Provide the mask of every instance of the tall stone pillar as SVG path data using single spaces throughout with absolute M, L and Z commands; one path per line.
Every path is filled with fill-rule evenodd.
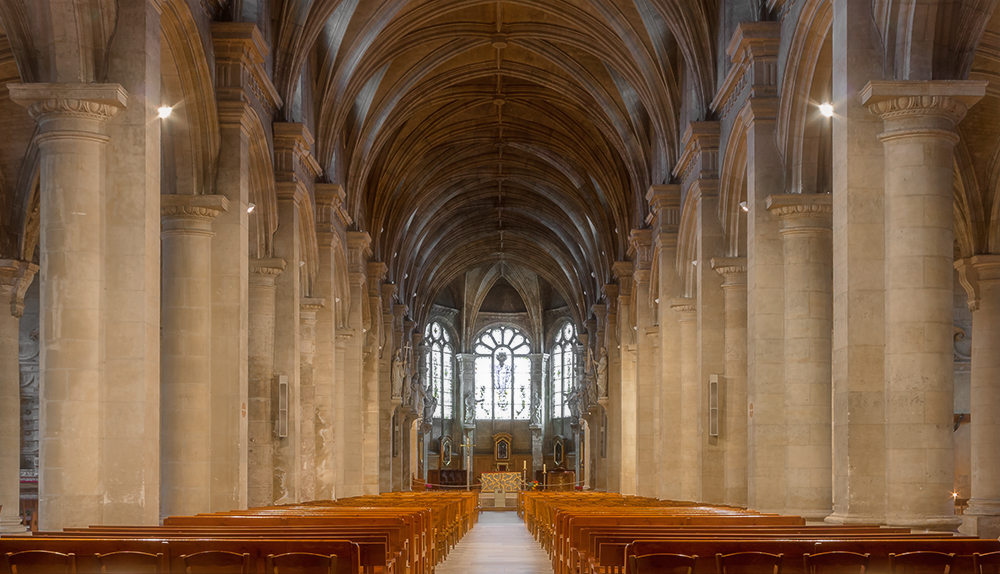
M 368 304 L 366 293 L 367 268 L 371 239 L 366 232 L 346 232 L 350 290 L 350 299 L 347 323 L 351 328 L 338 335 L 338 340 L 344 347 L 343 369 L 337 391 L 337 403 L 342 406 L 342 416 L 337 419 L 335 434 L 344 439 L 338 442 L 338 466 L 343 469 L 341 487 L 338 496 L 344 497 L 378 493 L 377 466 L 373 477 L 366 474 L 365 434 L 372 431 L 377 432 L 368 421 L 371 410 L 370 401 L 375 400 L 374 408 L 377 412 L 377 392 L 371 398 L 364 381 L 365 343 L 369 336 L 364 318 L 367 313 L 364 309 Z M 372 335 L 372 341 L 378 340 Z M 358 433 L 359 428 L 365 432 Z
M 863 524 L 880 523 L 884 518 L 885 484 L 884 367 L 884 203 L 883 148 L 877 138 L 882 123 L 862 106 L 860 93 L 868 79 L 884 77 L 884 51 L 880 34 L 872 17 L 870 0 L 841 0 L 833 3 L 832 46 L 833 50 L 832 99 L 836 107 L 832 119 L 833 159 L 832 181 L 833 211 L 833 346 L 832 352 L 834 513 L 825 520 L 830 523 Z
M 35 265 L 27 262 L 6 259 L 0 261 L 0 305 L 9 304 L 8 310 L 0 307 L 0 508 L 0 534 L 24 533 L 26 529 L 21 523 L 19 514 L 20 498 L 21 403 L 20 390 L 19 343 L 20 317 L 24 309 L 23 296 L 37 269 Z
M 681 486 L 680 499 L 691 501 L 701 501 L 702 492 L 701 483 L 701 465 L 702 445 L 699 431 L 701 410 L 700 405 L 701 399 L 700 386 L 697 377 L 697 300 L 692 298 L 676 298 L 671 301 L 671 308 L 677 313 L 680 326 L 680 350 L 681 376 L 680 409 L 680 476 Z
M 907 82 L 871 81 L 863 91 L 863 102 L 884 121 L 884 130 L 879 137 L 885 146 L 885 235 L 886 239 L 885 306 L 886 524 L 949 531 L 960 525 L 949 495 L 954 483 L 953 436 L 953 191 L 954 147 L 959 138 L 953 129 L 969 108 L 985 95 L 986 82 L 915 81 Z
M 972 526 L 970 534 L 984 538 L 997 538 L 1000 534 L 1000 421 L 995 415 L 1000 407 L 1000 308 L 1000 255 L 975 255 L 954 264 L 959 270 L 961 282 L 968 292 L 970 309 L 973 313 L 971 393 L 972 417 L 972 496 L 965 512 L 964 527 Z
M 622 349 L 621 331 L 619 331 L 619 319 L 628 324 L 627 316 L 619 317 L 619 284 L 608 284 L 603 287 L 603 292 L 606 303 L 606 314 L 603 344 L 607 354 L 607 400 L 604 406 L 607 414 L 607 462 L 609 471 L 607 489 L 612 492 L 621 492 L 622 452 L 620 446 L 622 442 L 622 414 L 621 393 L 623 357 L 626 357 L 627 349 Z
M 781 218 L 784 259 L 785 403 L 787 445 L 785 462 L 786 474 L 785 512 L 802 516 L 810 520 L 822 520 L 832 512 L 831 372 L 832 316 L 832 197 L 824 194 L 771 195 L 767 201 L 768 209 Z
M 317 210 L 316 222 L 319 260 L 314 295 L 324 298 L 327 304 L 317 311 L 316 340 L 316 353 L 314 363 L 314 377 L 316 389 L 316 492 L 315 497 L 319 500 L 335 499 L 338 493 L 337 485 L 342 485 L 342 465 L 338 458 L 342 449 L 338 444 L 345 438 L 336 432 L 336 426 L 346 414 L 342 412 L 343 365 L 346 339 L 342 339 L 347 303 L 341 300 L 349 295 L 349 289 L 343 283 L 349 271 L 345 268 L 344 229 L 352 220 L 343 207 L 346 194 L 341 186 L 332 184 L 316 184 L 315 191 Z
M 720 394 L 721 403 L 720 425 L 725 437 L 725 504 L 744 507 L 747 503 L 747 400 L 746 377 L 747 330 L 746 258 L 712 258 L 711 267 L 724 278 L 722 286 L 725 298 L 725 349 L 724 386 Z
M 316 500 L 316 474 L 317 470 L 316 431 L 316 391 L 314 362 L 316 354 L 316 340 L 317 312 L 325 306 L 325 300 L 318 298 L 303 298 L 300 302 L 300 381 L 299 402 L 301 417 L 300 431 L 301 435 L 300 447 L 301 481 L 300 501 Z
M 610 389 L 612 407 L 620 434 L 620 441 L 616 443 L 620 458 L 618 467 L 620 484 L 619 493 L 635 496 L 637 484 L 637 423 L 638 411 L 636 385 L 637 369 L 637 338 L 636 326 L 633 321 L 632 299 L 634 265 L 627 260 L 613 264 L 613 271 L 619 282 L 618 305 L 618 330 L 616 337 L 619 343 L 620 366 L 619 383 Z
M 728 48 L 734 64 L 745 67 L 750 80 L 749 97 L 739 113 L 747 127 L 747 247 L 748 397 L 750 402 L 748 424 L 748 504 L 753 509 L 768 512 L 782 512 L 785 502 L 785 436 L 783 348 L 783 258 L 778 219 L 766 210 L 766 197 L 784 188 L 782 161 L 774 136 L 777 112 L 776 86 L 780 32 L 780 22 L 744 22 L 739 25 Z
M 636 369 L 636 376 L 634 397 L 635 413 L 633 424 L 635 428 L 636 476 L 636 494 L 655 498 L 658 493 L 657 459 L 659 455 L 655 426 L 658 413 L 659 383 L 656 373 L 659 364 L 655 336 L 650 336 L 655 329 L 656 318 L 650 290 L 652 259 L 652 230 L 631 230 L 629 252 L 633 259 L 634 270 L 633 277 L 635 297 Z
M 309 226 L 313 211 L 311 188 L 321 169 L 311 153 L 314 140 L 308 128 L 300 123 L 280 123 L 273 123 L 276 191 L 278 212 L 278 226 L 273 238 L 274 256 L 285 260 L 290 267 L 276 279 L 276 297 L 274 367 L 276 374 L 287 376 L 288 382 L 287 437 L 276 437 L 274 465 L 274 502 L 283 504 L 302 500 L 301 445 L 301 417 L 300 390 L 301 379 L 300 302 L 303 297 L 310 294 L 311 286 L 303 279 L 309 246 L 303 243 L 304 237 L 303 229 L 313 231 Z
M 248 317 L 248 466 L 247 501 L 250 507 L 273 505 L 273 454 L 276 416 L 272 403 L 272 390 L 276 383 L 274 379 L 274 354 L 276 278 L 286 267 L 285 261 L 280 259 L 252 259 L 249 268 Z
M 388 291 L 382 289 L 387 271 L 386 263 L 371 260 L 367 265 L 368 281 L 368 295 L 367 300 L 370 323 L 365 336 L 363 377 L 366 401 L 364 448 L 365 485 L 376 485 L 376 493 L 391 492 L 390 461 L 388 452 L 392 409 L 386 407 L 390 397 L 388 386 L 388 365 L 391 361 L 391 316 L 381 295 Z M 393 293 L 396 286 L 390 284 Z
M 681 332 L 677 314 L 671 308 L 671 299 L 681 294 L 681 280 L 676 271 L 676 259 L 678 235 L 680 222 L 680 185 L 652 186 L 646 196 L 652 213 L 656 216 L 656 224 L 653 235 L 655 275 L 658 279 L 656 287 L 657 297 L 654 302 L 657 306 L 660 344 L 659 427 L 658 446 L 660 457 L 658 498 L 681 500 L 680 456 L 681 452 L 681 409 L 681 383 L 680 360 Z
M 214 195 L 166 195 L 161 198 L 162 226 L 162 262 L 161 451 L 161 515 L 166 516 L 208 512 L 211 508 L 211 372 L 212 220 L 229 206 L 225 197 Z
M 48 530 L 103 523 L 104 478 L 102 471 L 100 321 L 102 310 L 102 221 L 107 121 L 125 107 L 127 92 L 118 84 L 9 84 L 10 100 L 28 107 L 29 114 L 40 125 L 36 141 L 40 150 L 40 297 L 40 359 L 41 363 L 39 503 L 40 529 Z
M 255 24 L 247 22 L 213 22 L 212 27 L 215 67 L 216 93 L 221 141 L 215 192 L 226 197 L 233 206 L 213 222 L 213 236 L 212 389 L 212 511 L 222 511 L 247 506 L 249 472 L 255 472 L 248 463 L 249 444 L 248 397 L 249 375 L 248 356 L 249 254 L 253 257 L 266 257 L 269 253 L 271 229 L 261 229 L 256 245 L 250 246 L 250 215 L 247 210 L 252 201 L 250 183 L 252 171 L 259 174 L 263 167 L 251 161 L 251 147 L 267 147 L 267 142 L 251 141 L 251 125 L 261 122 L 254 109 L 279 109 L 282 104 L 263 66 L 269 50 L 266 42 Z

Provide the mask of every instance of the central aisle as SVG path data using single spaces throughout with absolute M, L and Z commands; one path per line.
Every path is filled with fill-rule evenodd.
M 552 568 L 548 556 L 531 536 L 516 512 L 485 512 L 480 515 L 478 523 L 458 544 L 445 561 L 436 567 L 435 574 L 552 574 Z

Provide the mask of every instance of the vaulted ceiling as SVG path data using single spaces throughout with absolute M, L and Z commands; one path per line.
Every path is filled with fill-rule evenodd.
M 375 257 L 390 264 L 388 280 L 395 282 L 406 303 L 428 306 L 439 289 L 469 269 L 506 260 L 540 274 L 581 311 L 599 298 L 600 287 L 611 280 L 611 263 L 627 258 L 629 230 L 642 227 L 647 211 L 643 197 L 651 184 L 664 183 L 677 155 L 682 63 L 690 72 L 693 99 L 704 104 L 711 98 L 714 75 L 711 25 L 715 3 L 705 0 L 285 0 L 277 10 L 275 68 L 278 86 L 291 102 L 299 89 L 298 71 L 306 65 L 313 77 L 318 160 L 348 192 L 348 206 L 358 226 L 372 234 Z

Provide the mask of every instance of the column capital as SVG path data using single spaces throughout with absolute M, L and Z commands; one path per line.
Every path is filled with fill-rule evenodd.
M 264 68 L 264 62 L 270 50 L 267 43 L 256 24 L 247 22 L 213 22 L 212 27 L 212 35 L 216 66 L 216 92 L 220 101 L 245 102 L 247 94 L 252 94 L 263 106 L 272 110 L 283 106 L 283 101 Z M 226 119 L 234 120 L 243 117 L 233 115 Z
M 62 119 L 82 119 L 103 122 L 113 117 L 121 110 L 127 108 L 128 92 L 119 84 L 33 83 L 29 84 L 13 83 L 7 85 L 11 101 L 28 108 L 29 115 L 44 129 L 51 121 Z
M 184 195 L 172 194 L 161 196 L 161 218 L 166 219 L 187 219 L 197 221 L 211 222 L 217 215 L 228 210 L 228 199 L 222 195 Z
M 325 298 L 300 298 L 300 310 L 303 314 L 302 317 L 306 313 L 312 314 L 312 319 L 315 319 L 315 313 L 326 306 Z
M 286 263 L 283 259 L 273 258 L 260 259 L 256 258 L 250 258 L 249 263 L 249 284 L 256 286 L 274 289 L 277 276 L 281 274 L 286 267 Z
M 940 118 L 946 122 L 938 128 L 949 131 L 963 119 L 968 109 L 985 96 L 987 82 L 968 80 L 933 80 L 931 81 L 871 81 L 861 91 L 862 104 L 884 121 L 920 119 L 921 118 Z M 913 129 L 903 126 L 898 129 L 887 130 L 879 137 L 884 141 L 888 138 L 910 136 Z M 958 138 L 954 133 L 949 136 Z
M 371 255 L 370 243 L 371 245 L 371 237 L 367 232 L 359 231 L 350 231 L 346 233 L 348 265 L 351 284 L 356 286 L 364 284 L 366 277 L 366 258 Z
M 658 218 L 659 234 L 669 233 L 676 234 L 679 230 L 681 215 L 681 185 L 671 184 L 673 185 L 655 185 L 651 186 L 645 197 L 650 207 L 652 216 Z
M 315 141 L 309 129 L 303 123 L 287 122 L 274 122 L 273 131 L 276 179 L 280 182 L 313 182 L 322 173 L 322 169 L 312 154 L 312 147 Z
M 769 211 L 779 217 L 782 221 L 781 234 L 808 232 L 823 232 L 832 233 L 832 194 L 777 194 L 766 197 L 766 206 Z
M 711 268 L 724 278 L 723 289 L 734 287 L 741 287 L 746 288 L 747 282 L 747 262 L 745 257 L 719 257 L 710 259 Z
M 680 314 L 680 322 L 686 322 L 695 320 L 697 316 L 697 299 L 693 298 L 675 298 L 670 300 L 671 309 Z
M 354 222 L 344 206 L 346 198 L 346 193 L 342 186 L 338 184 L 317 183 L 314 190 L 317 211 L 316 224 L 317 228 L 326 228 L 329 232 L 338 227 L 345 227 Z
M 974 313 L 980 306 L 982 285 L 1000 282 L 1000 255 L 987 254 L 985 255 L 978 255 L 956 261 L 954 265 L 959 274 L 959 279 L 967 294 L 969 310 Z
M 10 311 L 12 316 L 16 318 L 22 317 L 24 306 L 24 296 L 39 268 L 36 264 L 25 261 L 9 259 L 0 259 L 0 295 L 10 297 Z

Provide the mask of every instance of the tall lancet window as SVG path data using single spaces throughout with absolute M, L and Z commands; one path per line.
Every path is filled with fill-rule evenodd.
M 490 419 L 529 420 L 531 414 L 529 341 L 519 330 L 509 327 L 495 327 L 484 333 L 475 343 L 475 385 L 476 419 Z
M 450 336 L 447 331 L 438 321 L 429 324 L 425 329 L 425 345 L 430 349 L 427 356 L 428 364 L 427 375 L 429 385 L 436 400 L 436 405 L 434 413 L 434 418 L 453 419 L 453 391 L 454 355 Z
M 552 414 L 553 418 L 564 418 L 569 416 L 569 408 L 567 404 L 567 398 L 573 389 L 576 366 L 576 329 L 572 323 L 566 322 L 556 334 L 551 354 L 552 374 L 551 378 Z

